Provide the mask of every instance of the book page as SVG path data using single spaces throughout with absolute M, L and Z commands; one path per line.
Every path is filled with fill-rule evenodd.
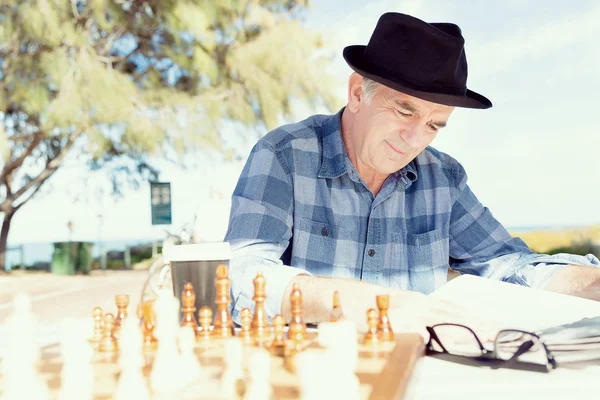
M 504 369 L 493 370 L 488 368 L 470 367 L 426 356 L 418 366 L 411 386 L 409 399 L 511 399 L 569 399 L 588 398 L 599 395 L 597 379 L 600 374 L 600 362 L 596 361 L 571 367 L 562 367 L 547 373 L 541 373 Z M 535 331 L 575 321 L 587 317 L 600 316 L 600 302 L 532 289 L 511 284 L 467 275 L 463 275 L 451 281 L 430 296 L 450 301 L 470 309 L 479 314 L 489 317 L 498 323 L 498 327 Z

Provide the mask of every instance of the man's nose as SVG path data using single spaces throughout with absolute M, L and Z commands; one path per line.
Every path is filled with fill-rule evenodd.
M 400 133 L 400 137 L 412 148 L 418 148 L 423 134 L 423 128 L 417 121 L 411 122 L 402 129 Z

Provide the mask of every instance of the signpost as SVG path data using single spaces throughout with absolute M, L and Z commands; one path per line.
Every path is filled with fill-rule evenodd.
M 152 225 L 168 225 L 172 224 L 171 194 L 170 182 L 151 182 L 151 211 Z

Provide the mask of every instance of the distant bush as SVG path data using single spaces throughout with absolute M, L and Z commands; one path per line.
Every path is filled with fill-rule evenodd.
M 562 249 L 575 249 L 571 254 L 579 254 L 591 244 L 596 243 L 596 247 L 595 252 L 591 252 L 593 254 L 598 255 L 598 251 L 600 236 L 600 225 L 589 226 L 577 228 L 551 229 L 544 229 L 521 232 L 512 232 L 512 236 L 520 237 L 532 249 L 537 252 L 544 254 L 555 253 Z
M 583 242 L 577 242 L 573 243 L 569 246 L 563 246 L 551 249 L 545 252 L 547 254 L 570 253 L 568 254 L 582 255 L 593 254 L 598 257 L 600 257 L 600 245 L 597 245 L 590 241 L 585 241 Z

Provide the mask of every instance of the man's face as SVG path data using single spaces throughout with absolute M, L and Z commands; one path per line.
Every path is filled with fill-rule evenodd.
M 361 165 L 377 175 L 387 176 L 403 168 L 431 143 L 436 136 L 439 130 L 445 126 L 454 107 L 442 105 L 413 97 L 383 86 L 379 86 L 372 101 L 368 104 L 362 95 L 356 107 L 352 139 L 352 146 Z

